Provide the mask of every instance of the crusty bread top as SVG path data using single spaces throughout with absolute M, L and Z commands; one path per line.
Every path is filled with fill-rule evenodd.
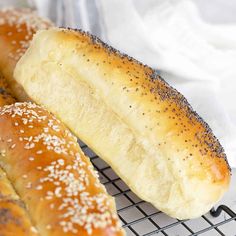
M 31 40 L 34 34 L 40 29 L 46 29 L 51 26 L 53 26 L 51 22 L 38 16 L 35 12 L 30 9 L 24 8 L 18 9 L 10 8 L 0 9 L 0 31 L 1 43 L 3 48 L 8 49 L 1 52 L 2 53 L 7 53 L 9 58 L 17 62 L 22 55 L 23 55 L 25 51 L 29 46 Z M 6 45 L 10 45 L 7 48 Z
M 10 8 L 0 9 L 0 49 L 1 53 L 0 62 L 0 69 L 6 78 L 13 93 L 17 98 L 23 101 L 28 99 L 22 88 L 17 84 L 13 78 L 13 71 L 17 62 L 24 53 L 29 46 L 32 38 L 35 33 L 40 29 L 46 29 L 53 25 L 52 23 L 46 19 L 39 17 L 35 12 L 30 9 L 18 8 L 20 9 Z

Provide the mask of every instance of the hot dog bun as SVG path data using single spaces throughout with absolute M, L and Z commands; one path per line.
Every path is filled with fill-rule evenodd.
M 38 32 L 35 36 L 30 47 L 17 64 L 15 72 L 15 77 L 34 101 L 45 106 L 48 110 L 53 112 L 81 139 L 106 161 L 139 197 L 151 203 L 164 212 L 179 219 L 195 218 L 207 212 L 222 196 L 228 188 L 230 180 L 230 169 L 223 149 L 209 127 L 193 110 L 185 98 L 158 76 L 154 70 L 129 57 L 118 52 L 90 34 L 80 31 L 55 28 Z

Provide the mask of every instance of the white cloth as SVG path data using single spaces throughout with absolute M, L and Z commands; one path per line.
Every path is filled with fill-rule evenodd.
M 106 34 L 106 40 L 115 47 L 145 63 L 161 71 L 163 78 L 185 95 L 193 107 L 204 119 L 210 126 L 224 147 L 230 163 L 232 167 L 236 167 L 236 25 L 211 25 L 203 21 L 199 14 L 197 7 L 192 1 L 186 0 L 120 0 L 100 0 L 100 9 L 105 24 Z
M 203 21 L 194 2 L 190 0 L 98 0 L 91 1 L 81 0 L 74 1 L 72 0 L 65 0 L 63 5 L 63 1 L 58 1 L 57 8 L 59 10 L 56 22 L 65 26 L 78 27 L 91 31 L 116 48 L 161 71 L 163 78 L 187 97 L 190 103 L 193 107 L 204 119 L 210 126 L 224 147 L 230 163 L 232 167 L 236 167 L 236 81 L 236 24 L 216 24 L 212 25 Z M 38 0 L 43 14 L 46 12 L 42 7 L 42 2 L 53 3 L 48 0 Z M 61 18 L 63 8 L 64 10 L 65 20 Z M 55 12 L 56 6 L 50 8 Z

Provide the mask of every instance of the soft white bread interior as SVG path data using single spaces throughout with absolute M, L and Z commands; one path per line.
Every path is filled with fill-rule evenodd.
M 170 86 L 150 68 L 127 56 L 123 55 L 94 37 L 84 32 L 55 28 L 38 32 L 34 37 L 30 47 L 17 64 L 14 75 L 17 80 L 24 88 L 31 98 L 54 113 L 81 139 L 86 143 L 107 162 L 137 195 L 171 216 L 181 219 L 197 217 L 207 212 L 222 196 L 228 188 L 230 177 L 230 170 L 223 149 L 206 123 L 196 114 L 183 96 Z

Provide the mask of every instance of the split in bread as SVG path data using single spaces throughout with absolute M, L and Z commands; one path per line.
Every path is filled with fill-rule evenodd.
M 16 192 L 6 174 L 0 166 L 0 235 L 9 236 L 15 235 L 20 236 L 34 236 L 38 235 L 36 230 L 32 223 L 24 204 Z M 7 104 L 11 104 L 15 102 L 15 99 L 11 95 L 10 90 L 4 77 L 0 74 L 0 107 L 1 107 Z M 4 156 L 5 154 L 4 150 L 0 150 L 0 156 Z

